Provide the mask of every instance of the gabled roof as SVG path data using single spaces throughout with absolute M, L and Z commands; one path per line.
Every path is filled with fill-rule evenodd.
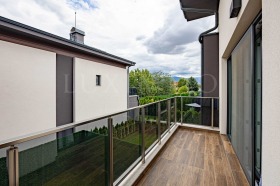
M 215 10 L 217 13 L 219 5 L 219 0 L 180 0 L 181 8 L 185 8 L 190 10 L 183 11 L 184 15 L 188 22 L 189 21 L 190 21 L 202 18 L 213 15 L 213 13 Z M 200 9 L 201 11 L 202 12 L 197 12 L 193 11 L 196 9 Z M 209 10 L 214 11 L 211 13 L 212 12 L 202 11 L 204 10 Z
M 11 33 L 20 34 L 29 38 L 32 37 L 36 38 L 38 41 L 51 43 L 58 44 L 61 46 L 66 47 L 72 50 L 75 50 L 86 53 L 93 56 L 100 57 L 106 59 L 108 59 L 127 66 L 133 66 L 137 63 L 131 61 L 106 52 L 93 47 L 78 43 L 62 37 L 43 31 L 27 25 L 8 19 L 0 16 L 0 35 L 5 32 L 7 33 Z

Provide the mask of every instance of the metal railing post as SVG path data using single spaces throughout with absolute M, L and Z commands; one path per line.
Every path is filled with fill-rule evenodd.
M 18 148 L 13 146 L 11 146 L 10 149 L 7 150 L 7 160 L 8 170 L 9 186 L 18 186 L 19 184 L 19 156 Z
M 167 122 L 168 130 L 170 133 L 170 123 L 171 109 L 171 100 L 170 98 L 167 102 Z
M 161 125 L 160 121 L 161 119 L 161 104 L 160 101 L 157 105 L 157 120 L 158 128 L 157 126 L 158 130 L 157 132 L 158 134 L 158 141 L 160 145 L 161 143 Z
M 178 98 L 174 97 L 174 124 L 178 123 L 177 122 L 177 99 Z
M 181 95 L 181 126 L 183 123 L 183 97 Z
M 145 161 L 145 140 L 144 136 L 145 130 L 145 109 L 143 106 L 141 109 L 141 114 L 142 118 L 141 123 L 141 140 L 142 138 L 141 142 L 142 140 L 141 146 L 142 162 L 144 165 Z
M 108 144 L 109 150 L 108 148 L 109 152 L 109 178 L 108 182 L 110 186 L 113 186 L 113 179 L 114 181 L 113 176 L 113 120 L 110 116 L 110 118 L 108 118 L 108 137 L 109 141 L 108 142 L 109 146 Z
M 212 100 L 211 103 L 211 127 L 214 128 L 214 98 L 210 99 Z

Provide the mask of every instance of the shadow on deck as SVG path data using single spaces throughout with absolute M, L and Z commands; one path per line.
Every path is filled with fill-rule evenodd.
M 211 131 L 190 129 L 183 128 L 179 128 L 148 168 L 137 181 L 135 185 L 139 186 L 148 185 L 160 185 L 158 186 L 169 185 L 196 186 L 198 185 L 211 186 L 215 185 L 220 186 L 232 185 L 237 186 L 249 185 L 237 158 L 227 137 Z

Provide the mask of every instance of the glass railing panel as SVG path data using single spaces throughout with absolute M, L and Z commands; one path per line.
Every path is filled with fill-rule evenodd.
M 175 123 L 175 109 L 176 111 L 175 106 L 175 99 L 177 98 L 171 98 L 170 101 L 170 124 L 172 127 Z
M 19 184 L 22 185 L 96 185 L 105 185 L 107 179 L 108 173 L 106 165 L 107 158 L 109 157 L 106 145 L 107 144 L 108 136 L 107 119 L 97 121 L 87 124 L 43 137 L 26 142 L 17 145 L 19 149 Z
M 214 104 L 214 108 L 213 106 L 214 112 L 214 127 L 219 127 L 219 99 L 217 98 L 214 99 L 213 97 Z
M 176 97 L 176 102 L 177 110 L 176 108 L 177 119 L 177 123 L 181 123 L 181 113 L 182 115 L 181 110 L 181 106 L 182 100 L 181 102 L 182 98 L 183 97 Z
M 192 97 L 183 97 L 183 123 L 188 124 L 193 124 L 207 126 L 212 126 L 212 109 L 213 107 L 213 122 L 214 126 L 218 127 L 219 119 L 219 103 L 218 99 L 214 98 L 210 98 Z M 214 106 L 212 107 L 212 101 L 213 99 L 213 104 Z
M 89 123 L 39 138 L 15 145 L 19 150 L 19 185 L 106 185 L 109 177 L 109 143 L 108 118 Z M 219 127 L 219 98 L 182 97 L 179 97 L 175 100 L 174 98 L 149 105 L 143 109 L 139 108 L 116 115 L 112 117 L 113 123 L 113 168 L 114 181 L 120 181 L 135 165 L 141 161 L 142 149 L 147 153 L 158 141 L 159 135 L 163 136 L 168 131 L 168 106 L 170 101 L 170 124 L 174 124 L 176 113 L 178 122 L 181 122 L 181 112 L 183 123 L 209 126 L 213 125 Z M 0 185 L 9 185 L 8 180 L 8 176 L 6 152 L 7 147 L 0 150 Z M 144 130 L 142 134 L 142 110 L 144 110 Z M 144 145 L 142 142 L 144 135 Z
M 153 145 L 154 145 L 158 138 L 158 129 L 157 118 L 158 120 L 157 113 L 157 104 L 153 104 L 146 107 L 145 108 L 145 130 L 144 134 L 145 144 L 145 150 L 146 150 L 152 146 Z
M 113 155 L 114 181 L 120 178 L 121 175 L 127 171 L 133 168 L 133 164 L 140 161 L 141 153 L 142 142 L 141 129 L 141 109 L 134 109 L 134 110 L 113 116 Z
M 201 98 L 201 125 L 206 126 L 211 126 L 212 124 L 212 98 Z
M 161 134 L 164 134 L 167 130 L 168 129 L 167 122 L 168 117 L 167 108 L 167 101 L 163 101 L 160 103 L 161 107 L 160 122 L 160 128 Z
M 7 160 L 7 155 L 6 150 L 9 148 L 2 148 L 4 149 L 0 149 L 0 185 L 3 186 L 8 186 L 9 184 L 8 175 Z
M 183 109 L 182 116 L 183 114 L 182 120 L 183 118 L 183 123 L 188 124 L 196 124 L 200 125 L 201 123 L 201 100 L 203 99 L 199 98 L 187 97 L 183 97 Z

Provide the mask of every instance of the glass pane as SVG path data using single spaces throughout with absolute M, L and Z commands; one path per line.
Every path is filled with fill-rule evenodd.
M 254 80 L 255 86 L 255 96 L 254 104 L 255 108 L 254 112 L 254 117 L 255 125 L 254 123 L 255 129 L 255 169 L 260 176 L 261 172 L 261 136 L 262 116 L 262 111 L 261 113 L 262 105 L 262 43 L 261 32 L 259 31 L 256 36 L 257 38 L 255 42 L 255 76 Z
M 145 150 L 146 150 L 153 145 L 154 145 L 158 138 L 158 132 L 157 115 L 157 104 L 155 104 L 145 107 L 145 127 L 145 131 L 144 135 L 145 141 Z
M 212 126 L 212 98 L 202 98 L 204 99 L 200 99 L 201 105 L 201 122 L 200 124 L 204 126 Z
M 23 143 L 18 145 L 19 149 L 19 165 L 20 185 L 98 185 L 105 185 L 106 176 L 107 176 L 105 164 L 107 156 L 106 151 L 107 130 L 107 118 L 96 122 L 94 122 L 68 130 L 59 133 L 46 136 L 38 139 Z
M 113 121 L 113 156 L 114 166 L 113 164 L 114 170 L 114 181 L 116 181 L 141 155 L 141 144 L 142 146 L 141 132 L 140 128 L 141 124 L 139 109 L 135 109 L 135 110 L 123 113 L 112 117 Z
M 162 134 L 166 132 L 168 128 L 167 123 L 167 101 L 163 101 L 160 103 L 161 107 L 160 122 L 161 135 Z
M 175 99 L 177 98 L 172 98 L 170 101 L 171 105 L 170 110 L 171 108 L 170 113 L 170 124 L 172 127 L 175 123 Z
M 200 124 L 201 122 L 201 112 L 200 114 L 201 108 L 201 98 L 183 97 L 183 123 L 188 124 Z
M 214 127 L 219 127 L 219 99 L 214 99 Z
M 181 97 L 177 97 L 176 99 L 177 105 L 177 113 L 176 111 L 177 117 L 177 122 L 180 123 L 181 123 L 181 113 L 182 115 L 181 110 L 181 102 L 182 98 Z
M 243 168 L 246 176 L 251 184 L 252 178 L 252 134 L 252 59 L 252 27 L 246 33 L 242 39 L 232 53 L 232 118 L 232 144 Z
M 7 148 L 2 148 L 4 149 L 0 149 L 0 185 L 3 186 L 7 186 L 9 185 L 8 174 L 7 163 L 6 152 Z

